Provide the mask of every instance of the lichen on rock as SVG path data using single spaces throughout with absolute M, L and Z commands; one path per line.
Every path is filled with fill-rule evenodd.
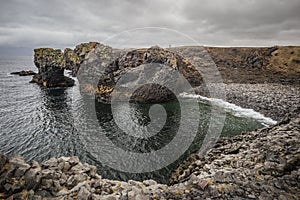
M 96 48 L 97 46 L 101 45 L 100 43 L 96 42 L 91 42 L 87 43 L 82 43 L 76 46 L 73 50 L 69 48 L 67 48 L 64 50 L 63 57 L 63 65 L 66 69 L 71 70 L 71 72 L 72 76 L 76 76 L 80 67 L 80 66 L 87 57 L 89 53 L 90 52 Z
M 73 86 L 74 84 L 74 80 L 65 76 L 64 75 L 64 71 L 65 69 L 63 65 L 63 54 L 61 50 L 60 49 L 44 48 L 40 48 L 38 49 L 34 49 L 34 63 L 38 69 L 38 74 L 33 75 L 32 83 L 36 83 L 45 87 L 66 87 Z

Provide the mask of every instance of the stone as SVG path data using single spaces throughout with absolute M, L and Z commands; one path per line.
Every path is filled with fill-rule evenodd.
M 74 175 L 72 176 L 70 176 L 67 181 L 68 182 L 66 182 L 69 188 L 72 188 L 73 187 L 78 183 L 77 180 Z
M 80 162 L 78 157 L 76 156 L 72 156 L 74 157 L 71 157 L 66 160 L 71 166 L 75 166 L 76 165 Z
M 208 182 L 204 180 L 201 180 L 198 184 L 201 189 L 204 190 L 206 190 L 204 189 L 208 186 Z
M 63 189 L 59 191 L 56 193 L 56 196 L 59 196 L 57 197 L 61 196 L 65 196 L 71 193 L 71 192 L 65 189 Z
M 86 164 L 80 164 L 79 166 L 79 164 L 72 167 L 70 170 L 71 171 L 74 173 L 84 173 L 91 174 L 95 175 L 96 169 L 95 167 L 85 163 Z
M 78 195 L 78 200 L 88 200 L 89 199 L 91 195 L 90 191 L 87 190 L 87 188 L 83 187 L 79 190 Z
M 58 180 L 53 180 L 53 185 L 51 190 L 53 194 L 54 193 L 55 193 L 63 189 L 64 188 L 60 185 L 60 181 Z
M 28 197 L 28 191 L 24 190 L 23 191 L 16 193 L 15 193 L 11 196 L 13 196 L 13 199 L 18 199 L 22 200 L 23 199 L 27 199 Z
M 50 158 L 50 159 L 42 163 L 42 167 L 44 168 L 48 168 L 55 167 L 58 165 L 58 162 L 56 158 Z
M 71 192 L 76 192 L 80 190 L 80 188 L 85 187 L 89 187 L 88 184 L 88 182 L 86 181 L 84 181 L 79 183 L 74 187 L 72 187 Z
M 87 54 L 85 60 L 81 63 L 77 73 L 76 75 L 79 83 L 80 89 L 81 94 L 86 95 L 90 95 L 94 96 L 96 91 L 97 91 L 97 86 L 99 81 L 99 77 L 100 77 L 104 74 L 106 66 L 109 64 L 120 56 L 124 51 L 116 50 L 109 46 L 101 44 L 95 46 L 95 49 L 94 49 Z
M 44 87 L 68 87 L 73 86 L 75 81 L 72 79 L 65 76 L 64 75 L 64 71 L 65 69 L 63 65 L 63 54 L 60 49 L 44 48 L 40 48 L 38 49 L 34 49 L 34 62 L 36 66 L 38 69 L 38 73 L 34 75 L 31 82 L 36 83 L 43 86 Z
M 52 179 L 42 179 L 41 182 L 41 188 L 44 189 L 49 190 L 51 187 L 52 189 L 53 181 Z
M 59 178 L 60 184 L 61 185 L 65 185 L 67 182 L 68 177 L 67 176 L 65 173 L 62 173 L 60 179 Z
M 82 43 L 76 46 L 74 50 L 67 48 L 64 50 L 63 57 L 63 64 L 66 69 L 71 70 L 71 72 L 72 76 L 76 76 L 80 67 L 80 66 L 87 57 L 89 53 L 102 44 L 98 43 L 99 42 L 90 42 L 88 43 Z
M 143 194 L 137 194 L 135 199 L 144 200 L 148 200 L 151 199 L 147 196 Z
M 55 170 L 50 168 L 46 169 L 44 169 L 41 171 L 42 177 L 42 178 L 47 179 L 51 179 L 55 178 L 56 179 L 58 178 Z
M 20 177 L 24 175 L 26 171 L 30 168 L 30 165 L 26 163 L 24 159 L 20 157 L 14 157 L 10 159 L 10 163 L 13 169 L 14 168 L 15 168 L 15 172 L 14 173 L 16 177 Z
M 12 184 L 8 183 L 7 183 L 3 186 L 6 191 L 7 191 L 11 190 L 12 186 Z
M 143 181 L 144 184 L 150 186 L 151 185 L 155 185 L 158 183 L 156 181 L 149 179 L 151 180 L 147 180 Z
M 135 192 L 133 191 L 129 191 L 127 197 L 128 195 L 128 200 L 134 200 L 135 198 Z
M 62 170 L 65 172 L 69 170 L 71 167 L 70 163 L 69 162 L 65 162 Z
M 25 174 L 25 185 L 27 190 L 35 189 L 38 185 L 39 186 L 41 179 L 42 175 L 41 174 L 41 168 L 32 168 L 28 170 Z
M 113 194 L 109 194 L 109 195 L 102 196 L 98 199 L 107 200 L 115 200 L 120 199 L 117 195 Z
M 180 73 L 188 81 L 191 86 L 198 86 L 204 83 L 200 74 L 195 67 L 186 59 L 177 54 L 156 46 L 146 49 L 136 49 L 128 52 L 124 55 L 122 55 L 105 67 L 104 72 L 100 77 L 96 92 L 97 100 L 102 103 L 110 103 L 112 93 L 116 94 L 119 101 L 125 99 L 129 96 L 131 102 L 146 103 L 159 103 L 176 99 L 174 92 L 180 93 L 185 91 L 181 91 L 182 87 L 187 87 L 184 83 L 183 78 L 177 75 L 176 71 Z M 131 91 L 132 87 L 138 86 L 143 81 L 148 82 L 146 81 L 154 82 L 151 84 L 143 84 L 134 91 Z M 122 90 L 116 90 L 115 87 L 117 83 Z M 127 79 L 120 79 L 126 74 Z M 174 91 L 169 90 L 170 87 L 174 87 Z M 159 84 L 155 83 L 159 80 Z

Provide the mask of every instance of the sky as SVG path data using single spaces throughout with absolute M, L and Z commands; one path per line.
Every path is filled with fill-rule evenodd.
M 117 48 L 140 47 L 147 47 L 158 45 L 163 47 L 189 45 L 222 46 L 263 46 L 286 45 L 300 45 L 300 0 L 294 0 L 163 0 L 84 0 L 80 1 L 72 0 L 8 0 L 10 1 L 0 0 L 0 55 L 32 55 L 34 48 L 43 47 L 50 47 L 63 49 L 67 47 L 72 48 L 81 42 L 97 41 Z

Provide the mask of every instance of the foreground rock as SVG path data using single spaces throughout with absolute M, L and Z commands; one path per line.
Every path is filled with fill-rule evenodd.
M 152 180 L 147 180 L 142 182 L 132 181 L 127 182 L 103 179 L 96 172 L 96 167 L 81 163 L 77 157 L 70 157 L 52 158 L 41 164 L 35 162 L 27 163 L 20 157 L 9 158 L 0 153 L 0 198 L 23 199 L 263 199 L 300 199 L 300 153 L 299 149 L 300 143 L 300 110 L 298 109 L 277 125 L 230 138 L 221 138 L 204 158 L 195 153 L 179 167 L 173 175 L 170 181 L 170 185 L 159 184 Z
M 98 101 L 105 103 L 110 103 L 111 97 L 116 85 L 119 84 L 123 91 L 116 91 L 122 95 L 130 96 L 132 102 L 147 103 L 153 103 L 166 102 L 176 98 L 175 94 L 163 85 L 171 85 L 174 81 L 175 88 L 180 90 L 181 86 L 180 78 L 170 71 L 163 67 L 167 66 L 181 73 L 192 86 L 198 86 L 204 83 L 200 74 L 194 66 L 189 61 L 177 54 L 156 46 L 146 49 L 136 49 L 128 52 L 124 55 L 111 62 L 105 69 L 104 74 L 100 78 L 97 90 L 96 92 Z M 133 86 L 139 85 L 142 79 L 149 76 L 152 81 L 159 80 L 159 84 L 141 84 L 141 87 L 134 91 L 134 94 L 130 91 Z M 152 64 L 150 69 L 148 75 L 145 64 Z M 125 73 L 130 78 L 120 81 L 120 80 Z M 161 66 L 161 69 L 157 69 Z
M 35 75 L 36 73 L 31 70 L 25 71 L 26 70 L 21 70 L 23 71 L 15 72 L 10 73 L 13 75 L 26 76 Z
M 251 199 L 299 199 L 300 195 L 300 153 L 299 149 L 300 145 L 300 107 L 277 125 L 230 138 L 221 138 L 206 156 L 200 158 L 199 154 L 194 154 L 179 167 L 173 175 L 170 181 L 171 184 L 185 183 L 195 179 L 199 187 L 208 192 L 204 192 L 204 196 L 208 197 L 225 198 L 234 198 L 238 199 L 242 198 Z
M 36 66 L 38 69 L 38 74 L 33 75 L 32 83 L 36 83 L 45 87 L 69 87 L 74 85 L 74 80 L 68 77 L 64 76 L 64 72 L 65 68 L 63 66 L 63 53 L 58 48 L 57 50 L 50 48 L 40 48 L 34 50 L 34 62 Z

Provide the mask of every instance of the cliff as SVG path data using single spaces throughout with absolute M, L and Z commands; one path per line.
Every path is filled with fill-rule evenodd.
M 285 46 L 263 47 L 229 47 L 225 48 L 217 47 L 186 47 L 181 47 L 171 48 L 176 52 L 181 54 L 192 62 L 195 59 L 201 58 L 207 60 L 212 59 L 220 72 L 225 83 L 274 83 L 287 84 L 300 85 L 300 46 Z M 198 53 L 200 48 L 203 48 L 206 52 Z M 192 56 L 197 52 L 199 56 L 198 57 Z M 205 57 L 206 53 L 207 52 L 210 58 Z

